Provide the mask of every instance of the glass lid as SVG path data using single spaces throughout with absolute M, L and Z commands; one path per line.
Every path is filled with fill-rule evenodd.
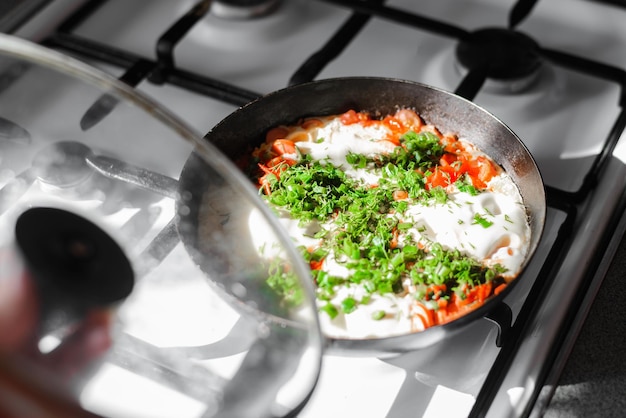
M 33 416 L 32 411 L 46 412 L 42 416 L 244 417 L 285 416 L 301 408 L 312 392 L 320 370 L 323 346 L 307 267 L 254 188 L 221 153 L 160 106 L 115 79 L 77 60 L 12 36 L 0 35 L 0 411 L 17 416 Z

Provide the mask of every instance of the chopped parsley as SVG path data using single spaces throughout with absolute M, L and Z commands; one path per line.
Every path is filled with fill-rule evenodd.
M 484 228 L 488 228 L 492 226 L 493 222 L 488 220 L 484 217 L 481 215 L 477 213 L 478 214 L 475 214 L 473 219 L 475 224 L 481 225 Z

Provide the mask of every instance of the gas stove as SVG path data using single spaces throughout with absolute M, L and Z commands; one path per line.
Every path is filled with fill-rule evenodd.
M 623 234 L 626 182 L 626 112 L 626 27 L 623 23 L 626 10 L 622 2 L 575 0 L 501 2 L 492 0 L 417 2 L 406 0 L 169 1 L 165 0 L 136 1 L 112 0 L 78 1 L 18 2 L 12 22 L 3 22 L 6 31 L 82 60 L 111 74 L 159 102 L 199 132 L 206 132 L 237 108 L 261 96 L 287 86 L 318 79 L 349 76 L 379 76 L 417 81 L 462 95 L 497 116 L 519 136 L 535 158 L 545 182 L 549 208 L 544 234 L 533 262 L 524 273 L 524 281 L 505 299 L 512 317 L 477 321 L 456 336 L 423 350 L 384 358 L 325 355 L 319 382 L 303 409 L 293 413 L 303 417 L 350 415 L 354 416 L 495 417 L 540 415 L 548 402 L 574 336 L 594 298 L 587 296 L 602 283 L 605 265 Z M 80 123 L 85 131 L 104 121 L 116 106 L 101 99 L 86 108 Z M 99 413 L 97 399 L 88 398 L 84 406 Z

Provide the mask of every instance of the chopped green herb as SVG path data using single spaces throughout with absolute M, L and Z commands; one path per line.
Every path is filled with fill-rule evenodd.
M 480 192 L 477 188 L 473 186 L 470 179 L 466 176 L 463 176 L 460 178 L 456 180 L 455 185 L 459 190 L 459 191 L 467 193 L 473 196 L 477 196 Z
M 474 218 L 474 224 L 478 224 L 480 225 L 484 228 L 488 228 L 493 225 L 493 222 L 489 221 L 479 214 L 475 214 L 473 220 Z
M 357 304 L 357 302 L 354 298 L 350 297 L 348 297 L 343 300 L 341 304 L 342 309 L 344 313 L 349 313 L 353 312 L 356 308 Z
M 337 309 L 331 304 L 327 303 L 320 308 L 321 311 L 326 313 L 332 319 L 336 317 L 339 313 Z
M 379 310 L 372 313 L 372 319 L 375 320 L 379 320 L 383 319 L 386 315 L 385 311 L 381 310 Z

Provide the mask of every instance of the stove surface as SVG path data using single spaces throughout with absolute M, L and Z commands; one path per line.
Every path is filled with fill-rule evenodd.
M 555 0 L 540 2 L 514 28 L 537 42 L 543 65 L 530 82 L 500 86 L 489 80 L 469 99 L 499 118 L 519 136 L 536 160 L 546 184 L 550 206 L 544 234 L 537 255 L 523 276 L 524 282 L 507 299 L 514 321 L 501 348 L 496 345 L 497 330 L 491 321 L 479 320 L 449 341 L 418 351 L 384 359 L 341 356 L 330 352 L 324 356 L 322 374 L 311 399 L 297 416 L 308 417 L 348 415 L 402 417 L 409 413 L 423 417 L 524 416 L 544 406 L 537 399 L 575 311 L 591 281 L 603 280 L 594 274 L 624 205 L 619 196 L 626 188 L 624 161 L 624 72 L 626 68 L 624 9 L 610 4 L 581 0 Z M 272 14 L 249 20 L 228 20 L 206 13 L 181 38 L 169 55 L 156 47 L 158 40 L 173 23 L 197 4 L 192 1 L 135 1 L 114 0 L 99 2 L 93 14 L 58 32 L 42 26 L 41 20 L 52 22 L 84 2 L 54 1 L 45 18 L 37 16 L 15 33 L 76 56 L 128 82 L 169 109 L 198 132 L 206 133 L 226 116 L 250 100 L 300 81 L 299 76 L 317 79 L 354 76 L 379 76 L 417 81 L 453 92 L 462 84 L 467 73 L 456 60 L 457 35 L 485 28 L 507 28 L 514 2 L 490 0 L 453 1 L 421 2 L 399 0 L 383 2 L 284 0 Z M 325 44 L 338 46 L 347 37 L 346 45 L 318 68 L 304 66 Z M 105 45 L 115 53 L 103 57 L 89 48 L 90 44 Z M 96 405 L 99 388 L 92 388 L 84 405 Z M 345 24 L 353 35 L 333 38 Z M 125 72 L 129 68 L 144 75 L 133 81 Z M 163 268 L 175 266 L 174 258 L 167 260 Z M 185 257 L 175 250 L 171 257 Z

